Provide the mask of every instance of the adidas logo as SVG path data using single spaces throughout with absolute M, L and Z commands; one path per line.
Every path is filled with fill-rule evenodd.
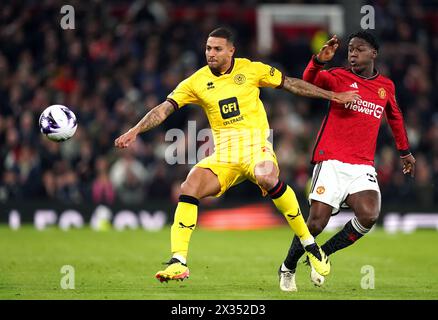
M 349 86 L 352 88 L 358 89 L 358 86 L 356 82 L 353 83 Z

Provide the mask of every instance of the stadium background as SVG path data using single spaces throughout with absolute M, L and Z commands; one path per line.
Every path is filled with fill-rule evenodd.
M 179 192 L 179 187 L 192 165 L 168 165 L 164 159 L 165 148 L 170 144 L 164 140 L 166 130 L 176 127 L 187 130 L 188 120 L 195 120 L 197 129 L 209 127 L 206 118 L 199 107 L 188 107 L 172 115 L 161 127 L 141 136 L 133 147 L 123 151 L 115 150 L 113 140 L 138 121 L 145 113 L 164 99 L 180 81 L 205 64 L 204 47 L 207 34 L 218 25 L 231 26 L 237 35 L 237 57 L 246 57 L 272 64 L 289 76 L 300 77 L 312 53 L 312 46 L 319 47 L 327 36 L 325 29 L 303 26 L 275 29 L 273 52 L 266 55 L 258 54 L 255 6 L 264 3 L 304 3 L 300 1 L 249 1 L 134 1 L 70 1 L 75 10 L 75 30 L 63 30 L 60 26 L 62 1 L 14 1 L 0 5 L 0 188 L 1 222 L 7 222 L 11 207 L 26 213 L 21 219 L 31 221 L 32 208 L 86 207 L 85 212 L 100 204 L 113 208 L 163 209 L 171 215 Z M 376 157 L 376 165 L 383 201 L 383 213 L 412 211 L 438 212 L 438 121 L 437 94 L 438 68 L 436 58 L 438 51 L 438 5 L 432 1 L 306 1 L 306 4 L 340 4 L 346 8 L 346 35 L 360 29 L 360 5 L 371 4 L 376 10 L 375 32 L 381 44 L 376 68 L 395 82 L 398 102 L 403 111 L 411 148 L 417 160 L 416 179 L 403 176 L 391 132 L 384 121 L 380 132 Z M 279 90 L 263 89 L 262 96 L 274 133 L 274 143 L 281 170 L 281 178 L 295 188 L 306 213 L 305 192 L 312 170 L 310 159 L 316 135 L 327 107 L 326 101 L 301 98 Z M 66 104 L 76 113 L 80 125 L 72 140 L 58 144 L 50 142 L 40 134 L 37 124 L 40 112 L 50 104 Z M 203 208 L 214 208 L 262 201 L 258 187 L 244 182 L 219 199 L 208 199 L 203 202 Z M 346 61 L 345 35 L 342 44 L 331 65 L 343 65 Z

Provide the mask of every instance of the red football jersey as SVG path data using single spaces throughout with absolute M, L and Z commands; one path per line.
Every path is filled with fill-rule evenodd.
M 325 89 L 338 92 L 357 90 L 361 97 L 360 100 L 352 103 L 342 104 L 330 101 L 328 113 L 325 117 L 317 137 L 312 157 L 312 163 L 328 160 L 338 160 L 346 163 L 374 165 L 374 158 L 378 133 L 382 118 L 385 114 L 394 136 L 397 148 L 403 156 L 409 153 L 409 144 L 404 124 L 402 113 L 397 104 L 395 96 L 395 87 L 392 81 L 376 72 L 374 76 L 367 78 L 355 74 L 350 68 L 334 68 L 327 70 L 322 70 L 324 65 L 317 62 L 314 56 L 306 67 L 303 76 L 304 80 Z

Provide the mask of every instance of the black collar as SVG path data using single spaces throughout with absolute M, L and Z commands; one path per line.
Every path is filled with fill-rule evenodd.
M 235 61 L 233 56 L 231 63 L 230 67 L 229 67 L 225 73 L 221 74 L 220 72 L 214 71 L 210 68 L 211 71 L 213 75 L 217 76 L 218 77 L 225 74 L 230 74 L 232 72 L 234 65 L 234 63 Z

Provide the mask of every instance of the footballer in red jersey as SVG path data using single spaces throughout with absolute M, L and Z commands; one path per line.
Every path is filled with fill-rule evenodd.
M 321 248 L 329 255 L 352 244 L 368 232 L 377 220 L 380 211 L 381 199 L 374 163 L 377 137 L 382 118 L 386 116 L 387 121 L 391 128 L 403 166 L 403 173 L 414 176 L 415 168 L 415 159 L 410 151 L 402 114 L 396 100 L 394 83 L 375 69 L 375 62 L 379 47 L 372 33 L 361 31 L 350 36 L 348 43 L 348 68 L 335 68 L 323 70 L 325 64 L 332 59 L 339 45 L 337 37 L 333 36 L 309 62 L 303 74 L 303 80 L 325 89 L 334 91 L 357 90 L 361 98 L 353 102 L 342 104 L 331 101 L 328 112 L 319 131 L 312 156 L 312 161 L 315 165 L 309 197 L 310 211 L 307 223 L 310 232 L 316 237 L 325 228 L 332 214 L 336 214 L 342 206 L 348 206 L 354 211 L 355 217 L 345 225 L 343 229 L 326 242 Z M 304 252 L 298 239 L 294 238 L 286 258 L 279 270 L 280 288 L 284 291 L 296 291 L 295 272 L 297 262 Z M 317 285 L 322 285 L 324 278 L 312 270 L 311 279 Z

